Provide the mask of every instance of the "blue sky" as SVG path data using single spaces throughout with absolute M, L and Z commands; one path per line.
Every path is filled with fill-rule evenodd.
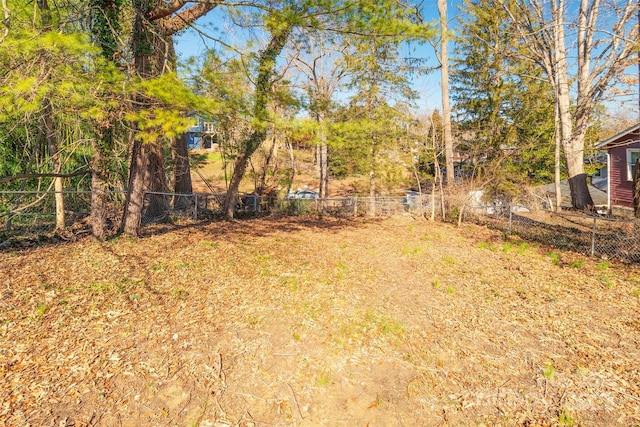
M 175 38 L 176 52 L 183 61 L 194 56 L 202 56 L 208 48 L 216 48 L 216 42 L 207 38 L 206 34 L 215 34 L 219 38 L 221 33 L 224 40 L 232 45 L 246 38 L 246 33 L 241 33 L 231 26 L 225 28 L 219 12 L 214 10 L 197 22 L 194 29 L 187 30 Z M 439 71 L 435 71 L 427 75 L 418 76 L 412 80 L 414 89 L 420 94 L 420 99 L 416 102 L 419 112 L 430 111 L 441 108 L 441 98 L 440 75 Z M 426 58 L 429 66 L 437 67 L 437 62 L 432 48 L 429 44 L 421 45 L 414 44 L 407 47 L 406 56 Z M 423 18 L 428 21 L 436 22 L 438 18 L 437 6 L 435 0 L 430 0 L 422 5 Z M 449 2 L 448 11 L 449 19 L 452 26 L 457 7 L 453 3 Z
M 194 56 L 200 56 L 206 52 L 207 48 L 215 48 L 217 43 L 206 38 L 206 34 L 214 34 L 230 44 L 242 44 L 247 38 L 247 32 L 241 32 L 234 26 L 230 25 L 226 27 L 221 18 L 223 11 L 214 9 L 208 15 L 197 22 L 194 29 L 188 30 L 176 37 L 176 49 L 182 60 Z M 431 111 L 435 109 L 441 109 L 441 98 L 440 75 L 439 71 L 435 71 L 429 74 L 413 78 L 413 87 L 420 95 L 417 105 L 419 112 Z M 606 102 L 612 115 L 623 114 L 638 115 L 637 91 L 636 94 L 621 96 L 614 102 Z M 423 45 L 412 45 L 408 47 L 407 55 L 412 56 L 426 58 L 429 66 L 438 66 L 432 47 L 428 44 Z M 436 23 L 438 20 L 438 14 L 436 0 L 427 0 L 420 6 L 424 20 Z M 455 28 L 456 18 L 461 0 L 448 1 L 448 15 L 450 28 Z M 450 56 L 455 54 L 454 45 L 450 43 L 449 48 Z M 631 73 L 638 72 L 636 67 Z M 260 35 L 256 34 L 258 40 Z

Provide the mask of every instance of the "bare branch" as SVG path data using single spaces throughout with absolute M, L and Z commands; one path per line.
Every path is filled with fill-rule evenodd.
M 51 173 L 24 174 L 20 174 L 6 177 L 0 179 L 0 183 L 10 182 L 16 180 L 21 179 L 38 178 L 51 177 L 62 178 L 66 178 L 78 176 L 87 174 L 91 172 L 89 169 L 80 169 L 80 170 L 73 172 L 69 174 Z
M 198 19 L 203 16 L 223 2 L 210 2 L 208 3 L 201 3 L 191 7 L 170 18 L 161 20 L 160 24 L 166 35 L 172 35 L 188 27 Z
M 7 36 L 9 32 L 10 28 L 10 11 L 7 5 L 6 0 L 2 0 L 2 6 L 4 18 L 4 24 L 5 28 L 1 37 L 0 38 L 0 43 L 2 43 Z

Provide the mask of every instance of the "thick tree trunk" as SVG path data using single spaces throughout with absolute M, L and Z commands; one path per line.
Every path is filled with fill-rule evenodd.
M 162 222 L 168 219 L 170 212 L 170 202 L 168 194 L 168 188 L 163 147 L 161 141 L 156 141 L 155 143 L 143 145 L 148 145 L 147 150 L 148 159 L 145 183 L 147 192 L 144 196 L 144 205 L 142 223 L 158 222 Z
M 93 144 L 94 153 L 92 160 L 91 203 L 91 213 L 90 217 L 92 233 L 93 237 L 98 240 L 105 240 L 107 229 L 107 213 L 108 191 L 108 186 L 106 176 L 108 169 L 106 164 L 107 160 L 104 156 L 103 149 L 96 139 Z
M 554 77 L 556 82 L 556 92 L 560 135 L 566 161 L 573 208 L 580 210 L 592 210 L 594 206 L 587 184 L 584 169 L 584 134 L 583 129 L 579 128 L 574 129 L 572 119 L 569 84 L 566 58 L 564 25 L 558 25 L 555 33 L 557 50 L 555 54 L 557 71 Z M 563 10 L 557 10 L 555 14 L 561 14 Z
M 155 0 L 133 0 L 133 6 L 135 11 L 133 52 L 135 69 L 140 78 L 147 79 L 159 76 L 168 71 L 175 71 L 176 61 L 172 36 L 185 28 L 217 6 L 215 2 L 201 3 L 186 7 L 184 2 L 163 2 Z M 139 235 L 143 213 L 155 220 L 166 218 L 169 212 L 169 201 L 167 195 L 151 195 L 145 202 L 145 190 L 153 192 L 167 192 L 167 183 L 164 166 L 164 156 L 160 139 L 154 143 L 144 145 L 139 141 L 135 141 L 130 166 L 130 184 L 126 202 L 122 228 L 127 235 L 135 236 Z M 190 180 L 186 142 L 186 139 L 179 138 L 180 146 L 176 146 L 178 153 L 180 174 L 175 182 L 185 193 L 190 193 Z M 143 98 L 137 100 L 142 109 L 147 101 Z M 178 201 L 179 205 L 184 201 Z
M 129 181 L 122 224 L 122 231 L 127 235 L 133 237 L 138 237 L 140 233 L 144 198 L 144 181 L 148 158 L 145 147 L 140 140 L 135 140 L 133 144 L 129 172 Z
M 580 136 L 577 136 L 577 140 L 564 146 L 565 156 L 567 164 L 568 178 L 570 187 L 572 204 L 573 208 L 586 211 L 593 211 L 594 205 L 587 183 L 587 176 L 584 172 L 584 161 L 583 157 L 584 149 L 584 139 L 580 140 Z
M 172 152 L 174 164 L 174 191 L 177 195 L 174 200 L 174 209 L 183 210 L 188 208 L 190 203 L 190 197 L 185 195 L 192 194 L 193 190 L 189 162 L 189 157 L 186 134 L 182 134 L 172 140 Z

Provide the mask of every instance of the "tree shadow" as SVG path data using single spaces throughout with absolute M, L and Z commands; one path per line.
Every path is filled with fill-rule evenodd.
M 565 251 L 569 251 L 591 256 L 593 251 L 594 256 L 607 259 L 614 258 L 620 261 L 630 263 L 640 263 L 640 228 L 636 222 L 624 221 L 615 222 L 593 216 L 585 216 L 573 214 L 567 215 L 550 213 L 546 220 L 538 220 L 527 216 L 513 213 L 511 217 L 511 226 L 507 216 L 496 216 L 480 218 L 475 222 L 519 237 L 526 241 L 538 243 Z

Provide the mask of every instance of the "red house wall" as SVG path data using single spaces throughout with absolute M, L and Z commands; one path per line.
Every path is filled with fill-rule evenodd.
M 627 149 L 632 148 L 636 148 L 640 149 L 640 142 L 637 135 L 628 135 L 611 144 L 613 147 L 608 150 L 610 158 L 609 171 L 609 177 L 610 201 L 612 206 L 618 206 L 633 207 L 633 182 L 627 180 Z

